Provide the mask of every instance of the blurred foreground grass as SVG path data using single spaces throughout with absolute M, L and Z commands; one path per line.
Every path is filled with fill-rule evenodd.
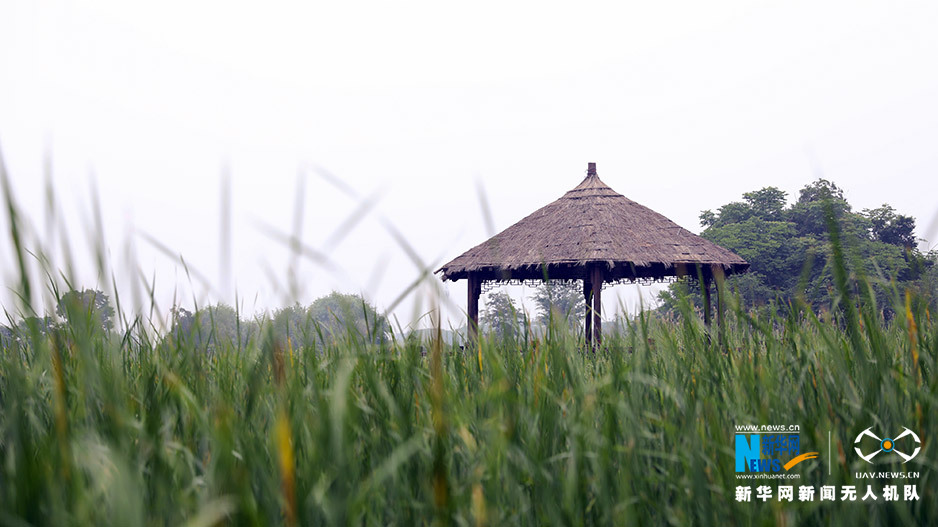
M 863 319 L 857 335 L 841 329 L 846 320 L 824 321 L 793 308 L 789 316 L 731 314 L 726 336 L 729 353 L 723 352 L 692 314 L 683 323 L 639 318 L 596 353 L 584 353 L 575 336 L 558 329 L 540 341 L 483 339 L 477 348 L 467 350 L 414 340 L 375 347 L 350 338 L 326 348 L 292 349 L 291 344 L 266 339 L 243 350 L 221 349 L 210 355 L 165 339 L 154 343 L 142 333 L 123 338 L 69 325 L 3 349 L 0 358 L 0 525 L 80 524 L 367 524 L 371 525 L 638 524 L 933 524 L 938 516 L 935 461 L 936 331 L 928 312 L 911 297 L 907 311 L 890 324 Z M 738 503 L 734 498 L 735 485 L 755 483 L 735 480 L 733 435 L 736 424 L 799 424 L 802 431 L 802 451 L 821 450 L 819 460 L 801 464 L 802 480 L 779 482 L 796 485 L 857 484 L 861 494 L 867 481 L 854 481 L 853 472 L 870 470 L 852 453 L 853 439 L 862 429 L 915 430 L 923 440 L 923 452 L 906 466 L 876 467 L 880 470 L 918 470 L 918 501 L 878 502 Z M 828 431 L 833 437 L 833 460 L 827 456 Z

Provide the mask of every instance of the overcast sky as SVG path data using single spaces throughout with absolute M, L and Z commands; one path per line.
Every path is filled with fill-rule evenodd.
M 458 5 L 439 2 L 47 2 L 4 0 L 0 7 L 0 149 L 21 208 L 30 219 L 37 239 L 49 246 L 60 235 L 45 222 L 44 178 L 46 159 L 72 247 L 79 286 L 111 289 L 111 278 L 96 275 L 90 238 L 94 195 L 99 196 L 110 267 L 125 305 L 147 305 L 134 291 L 141 275 L 153 281 L 159 306 L 233 300 L 236 289 L 249 313 L 314 299 L 333 290 L 363 294 L 382 309 L 390 307 L 428 265 L 435 268 L 563 194 L 583 179 L 587 162 L 597 162 L 600 176 L 612 188 L 699 233 L 698 213 L 740 198 L 742 193 L 773 184 L 796 199 L 798 189 L 820 176 L 835 181 L 858 210 L 887 203 L 918 220 L 917 236 L 938 242 L 938 96 L 938 4 L 931 2 L 676 2 L 544 3 L 476 2 Z M 15 267 L 7 235 L 0 242 L 4 308 L 14 309 Z M 394 312 L 403 326 L 428 310 L 426 284 L 404 298 Z M 607 318 L 622 304 L 633 310 L 639 294 L 652 295 L 656 289 L 630 286 L 605 296 Z M 303 245 L 328 257 L 328 263 L 294 257 L 280 236 L 298 228 Z M 458 325 L 465 305 L 465 281 L 441 289 L 453 301 L 447 315 Z M 231 242 L 229 259 L 222 227 L 225 176 L 230 183 Z M 148 238 L 158 240 L 210 283 L 188 278 L 178 259 L 157 250 Z M 491 212 L 493 233 L 486 225 L 479 188 Z

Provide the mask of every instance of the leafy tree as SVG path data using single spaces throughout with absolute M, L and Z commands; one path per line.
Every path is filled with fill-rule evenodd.
M 496 335 L 501 338 L 512 338 L 520 334 L 520 330 L 523 325 L 523 315 L 517 308 L 511 297 L 503 291 L 495 291 L 486 295 L 485 308 L 481 316 L 480 325 L 483 329 Z
M 317 327 L 318 322 L 313 319 L 310 308 L 304 307 L 297 303 L 292 306 L 283 308 L 275 312 L 271 321 L 275 336 L 284 341 L 288 340 L 294 347 L 309 346 L 319 341 L 319 335 L 323 327 Z M 326 334 L 330 331 L 326 328 Z
M 10 346 L 15 342 L 16 338 L 13 329 L 4 325 L 0 325 L 0 348 L 6 348 Z
M 881 207 L 874 209 L 865 209 L 862 214 L 870 221 L 870 233 L 873 239 L 889 244 L 909 249 L 915 246 L 916 241 L 914 235 L 915 221 L 912 217 L 897 214 L 894 208 L 884 203 Z
M 701 221 L 708 227 L 719 227 L 745 220 L 752 215 L 752 210 L 746 203 L 740 202 L 732 202 L 721 207 L 716 214 L 708 210 L 702 212 L 700 216 Z
M 773 186 L 745 194 L 742 201 L 732 202 L 719 208 L 716 213 L 708 210 L 701 213 L 702 236 L 737 253 L 751 264 L 750 273 L 731 277 L 728 283 L 749 306 L 764 304 L 778 297 L 785 299 L 800 298 L 816 309 L 830 305 L 833 279 L 829 263 L 831 254 L 828 230 L 828 210 L 832 211 L 848 255 L 851 275 L 854 279 L 863 274 L 873 283 L 876 303 L 888 313 L 893 299 L 891 280 L 909 284 L 926 278 L 935 260 L 934 255 L 923 255 L 915 248 L 914 219 L 899 214 L 888 205 L 856 214 L 844 197 L 843 191 L 830 181 L 820 179 L 802 188 L 795 203 L 786 208 L 786 194 Z M 676 308 L 677 288 L 671 287 L 659 296 L 664 310 Z M 691 291 L 692 298 L 700 305 L 697 289 Z
M 861 216 L 852 213 L 852 208 L 843 196 L 843 191 L 833 183 L 824 179 L 820 179 L 800 189 L 798 201 L 788 211 L 789 217 L 796 225 L 799 236 L 817 237 L 826 240 L 828 236 L 827 214 L 826 210 L 829 206 L 833 211 L 834 217 L 844 235 L 848 238 L 863 234 L 866 230 L 865 221 Z
M 233 348 L 246 347 L 250 340 L 260 337 L 262 323 L 272 332 L 274 338 L 283 343 L 289 342 L 293 347 L 320 345 L 325 341 L 342 336 L 350 336 L 362 342 L 380 343 L 388 339 L 390 326 L 385 316 L 379 315 L 374 307 L 358 296 L 334 293 L 320 298 L 307 307 L 297 304 L 277 310 L 270 318 L 260 323 L 253 320 L 240 320 L 234 308 L 225 304 L 218 304 L 204 308 L 193 313 L 181 307 L 174 307 L 170 336 L 211 353 L 220 348 Z
M 14 329 L 14 332 L 23 335 L 27 335 L 31 332 L 32 328 L 36 328 L 40 335 L 48 335 L 53 330 L 60 326 L 54 317 L 46 315 L 41 317 L 35 316 L 26 317 L 18 323 Z
M 31 316 L 23 319 L 11 326 L 0 325 L 0 349 L 4 349 L 12 346 L 17 343 L 23 343 L 30 339 L 33 334 L 33 330 L 36 330 L 40 336 L 44 336 L 48 335 L 61 325 L 52 317 L 48 316 L 39 317 L 37 316 Z
M 743 198 L 753 214 L 767 221 L 783 221 L 786 215 L 785 210 L 787 195 L 785 192 L 775 187 L 767 187 L 757 191 L 749 192 L 743 194 Z
M 315 327 L 311 327 L 311 323 L 316 323 L 323 336 L 335 338 L 344 335 L 374 343 L 384 342 L 388 338 L 390 331 L 390 325 L 385 316 L 379 314 L 375 308 L 360 296 L 340 293 L 334 291 L 328 295 L 317 299 L 308 307 L 305 319 L 301 320 L 294 318 L 292 320 L 301 322 L 295 328 L 305 335 L 319 335 Z
M 747 221 L 754 218 L 770 222 L 786 221 L 787 213 L 785 209 L 786 199 L 786 193 L 775 187 L 767 187 L 758 191 L 743 193 L 743 202 L 732 202 L 723 206 L 715 213 L 709 210 L 702 211 L 700 218 L 701 225 L 706 228 L 718 228 Z
M 822 178 L 819 179 L 807 185 L 800 190 L 799 195 L 798 203 L 817 202 L 828 200 L 832 200 L 842 202 L 846 202 L 842 190 L 832 182 Z
M 113 327 L 114 310 L 111 306 L 107 294 L 97 290 L 85 289 L 81 291 L 71 290 L 61 296 L 56 307 L 56 313 L 74 327 L 80 327 L 100 330 L 106 332 L 110 331 Z
M 536 322 L 546 327 L 553 316 L 554 322 L 563 321 L 575 328 L 585 318 L 586 304 L 581 284 L 577 282 L 559 281 L 549 281 L 540 285 L 532 296 L 537 308 Z
M 213 352 L 220 348 L 238 349 L 240 344 L 242 348 L 248 343 L 251 338 L 256 337 L 258 330 L 257 322 L 239 320 L 236 310 L 227 304 L 220 303 L 213 306 L 206 307 L 193 313 L 181 307 L 172 308 L 173 319 L 170 335 L 173 339 L 182 341 L 190 345 L 208 352 Z

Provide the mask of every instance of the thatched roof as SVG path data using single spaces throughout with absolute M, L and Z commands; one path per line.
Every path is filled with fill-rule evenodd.
M 687 273 L 696 274 L 695 265 L 702 264 L 707 273 L 711 265 L 718 265 L 728 274 L 744 272 L 750 265 L 739 256 L 679 226 L 664 216 L 617 193 L 600 180 L 592 163 L 589 174 L 580 184 L 557 200 L 536 211 L 500 233 L 456 258 L 439 269 L 444 280 L 466 279 L 468 271 L 478 273 L 484 279 L 542 279 L 546 274 L 552 279 L 570 279 L 583 278 L 588 264 L 603 264 L 606 280 L 657 278 Z

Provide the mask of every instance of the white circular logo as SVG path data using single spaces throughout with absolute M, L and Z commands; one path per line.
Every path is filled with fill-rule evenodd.
M 866 455 L 860 450 L 859 446 L 855 446 L 855 451 L 865 462 L 872 463 L 871 459 L 882 452 L 891 453 L 895 453 L 904 459 L 903 464 L 914 458 L 919 452 L 921 448 L 921 441 L 917 434 L 909 429 L 904 427 L 904 431 L 895 437 L 890 437 L 880 438 L 871 432 L 871 426 L 858 435 L 855 440 L 855 445 L 859 445 L 861 439 L 865 436 L 869 436 L 879 441 L 879 448 Z M 896 442 L 910 434 L 916 446 L 914 451 L 909 455 L 901 451 L 896 448 Z

